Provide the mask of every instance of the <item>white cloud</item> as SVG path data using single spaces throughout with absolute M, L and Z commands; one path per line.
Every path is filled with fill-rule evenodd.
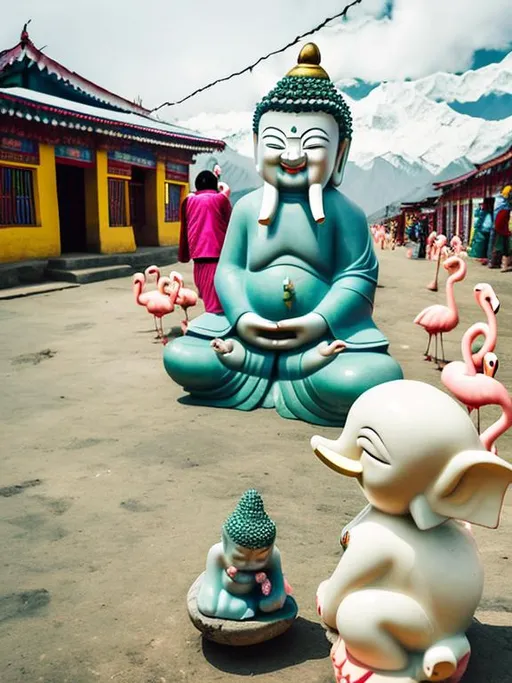
M 37 45 L 47 45 L 46 53 L 88 78 L 130 99 L 140 95 L 147 106 L 155 106 L 165 100 L 177 99 L 208 82 L 242 68 L 262 55 L 280 47 L 343 8 L 343 0 L 257 0 L 223 0 L 222 4 L 207 0 L 120 0 L 89 0 L 79 14 L 70 13 L 71 0 L 17 0 L 0 22 L 0 49 L 15 44 L 24 21 L 32 17 L 30 32 Z M 504 48 L 512 35 L 512 13 L 509 8 L 510 0 L 394 0 L 391 18 L 383 18 L 387 0 L 364 0 L 350 12 L 348 22 L 336 23 L 312 37 L 321 47 L 325 66 L 333 79 L 361 78 L 369 81 L 423 76 L 438 70 L 456 71 L 468 68 L 476 48 Z M 295 63 L 298 47 L 259 65 L 253 72 L 216 87 L 180 106 L 161 110 L 166 117 L 184 118 L 206 111 L 251 110 L 254 104 Z
M 392 17 L 379 19 L 367 16 L 345 25 L 335 27 L 323 33 L 318 41 L 332 77 L 336 79 L 355 77 L 371 81 L 417 78 L 439 71 L 463 71 L 470 67 L 474 51 L 481 49 L 506 49 L 510 46 L 512 35 L 512 14 L 509 0 L 394 0 Z

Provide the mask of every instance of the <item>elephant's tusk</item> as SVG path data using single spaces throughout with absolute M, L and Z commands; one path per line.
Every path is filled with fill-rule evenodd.
M 337 453 L 325 446 L 318 445 L 313 449 L 315 454 L 323 463 L 336 472 L 343 475 L 357 478 L 361 477 L 363 470 L 362 463 L 358 460 L 354 460 Z

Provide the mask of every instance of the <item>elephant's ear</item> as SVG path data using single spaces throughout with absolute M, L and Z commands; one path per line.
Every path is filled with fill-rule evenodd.
M 492 453 L 483 450 L 462 452 L 453 457 L 426 494 L 428 500 L 433 511 L 440 515 L 495 529 L 499 525 L 500 515 L 504 497 L 508 487 L 512 482 L 512 465 Z
M 340 141 L 337 154 L 335 167 L 333 173 L 331 177 L 331 183 L 336 187 L 340 185 L 342 181 L 346 164 L 348 157 L 350 149 L 351 142 L 348 138 Z

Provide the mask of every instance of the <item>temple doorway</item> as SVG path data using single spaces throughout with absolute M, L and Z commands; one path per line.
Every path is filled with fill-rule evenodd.
M 57 190 L 60 230 L 61 253 L 87 252 L 86 221 L 85 178 L 84 167 L 74 165 L 57 163 L 56 168 Z
M 146 171 L 142 168 L 132 166 L 132 176 L 129 185 L 130 214 L 131 224 L 133 228 L 135 241 L 137 246 L 152 246 L 151 237 L 149 233 L 147 222 L 146 199 Z

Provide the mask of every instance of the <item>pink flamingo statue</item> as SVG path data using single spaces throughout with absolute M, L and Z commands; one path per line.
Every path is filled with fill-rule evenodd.
M 158 287 L 158 282 L 160 278 L 160 269 L 155 265 L 151 265 L 145 269 L 143 277 L 144 277 L 144 283 L 141 291 L 136 297 L 136 302 L 140 305 L 146 306 L 146 304 L 150 297 L 148 295 L 152 291 L 154 292 L 158 290 L 146 290 L 146 285 L 149 283 L 153 276 L 156 276 L 155 283 Z M 155 330 L 157 333 L 157 339 L 160 339 L 160 334 L 157 326 L 156 317 L 155 319 Z M 141 273 L 135 273 L 133 283 L 135 286 L 135 278 L 137 275 L 137 281 L 140 277 Z
M 187 332 L 189 323 L 188 308 L 196 305 L 199 297 L 196 292 L 183 286 L 184 282 L 182 275 L 176 271 L 171 271 L 170 278 L 175 282 L 179 282 L 179 287 L 175 303 L 182 308 L 185 314 L 185 319 L 181 323 L 181 328 L 184 335 Z
M 454 284 L 463 280 L 466 276 L 467 270 L 467 266 L 465 262 L 457 256 L 447 258 L 443 265 L 446 270 L 450 273 L 446 283 L 446 290 L 447 306 L 438 304 L 430 306 L 422 310 L 414 319 L 414 323 L 423 327 L 429 335 L 428 345 L 424 354 L 426 360 L 431 360 L 429 353 L 432 337 L 435 337 L 435 358 L 439 370 L 440 366 L 438 358 L 438 336 L 440 337 L 440 341 L 444 364 L 446 362 L 442 335 L 453 330 L 458 325 L 459 319 L 458 309 L 455 301 L 454 292 Z
M 385 250 L 386 240 L 386 229 L 384 225 L 383 225 L 378 228 L 377 235 L 376 234 L 377 240 L 377 244 L 381 250 Z
M 431 260 L 433 256 L 432 251 L 433 253 L 433 245 L 437 237 L 437 232 L 433 229 L 429 234 L 426 241 L 426 258 L 427 260 Z
M 462 242 L 461 238 L 457 235 L 454 235 L 450 241 L 450 248 L 453 254 L 456 255 L 461 255 L 462 249 Z
M 487 324 L 481 323 L 485 330 L 484 341 L 483 345 L 478 351 L 473 353 L 472 358 L 474 364 L 478 372 L 482 372 L 484 359 L 487 353 L 494 351 L 497 340 L 497 321 L 496 316 L 500 307 L 500 302 L 491 285 L 484 283 L 480 283 L 474 286 L 474 295 L 477 303 L 482 309 L 486 315 L 487 319 Z
M 507 430 L 512 426 L 512 398 L 504 387 L 494 376 L 497 370 L 497 359 L 494 353 L 487 354 L 484 361 L 485 374 L 477 374 L 471 353 L 471 344 L 477 336 L 485 332 L 485 324 L 476 323 L 467 330 L 462 339 L 461 346 L 463 361 L 455 361 L 446 365 L 441 374 L 441 381 L 458 400 L 465 405 L 470 413 L 486 405 L 500 405 L 502 409 L 502 414 L 499 419 L 484 431 L 480 436 L 482 443 L 487 450 L 496 452 L 495 441 Z
M 441 261 L 446 255 L 446 247 L 447 239 L 445 235 L 440 235 L 436 237 L 431 248 L 432 258 L 436 260 L 436 270 L 434 280 L 426 287 L 431 291 L 438 291 L 438 279 Z
M 175 287 L 174 292 L 170 295 L 164 291 L 171 286 L 173 282 L 171 279 L 164 276 L 159 278 L 158 283 L 158 289 L 148 292 L 142 292 L 145 282 L 145 277 L 143 273 L 136 273 L 133 277 L 133 290 L 135 297 L 136 303 L 145 307 L 148 312 L 153 315 L 158 339 L 161 339 L 165 343 L 165 339 L 162 320 L 163 316 L 173 312 L 179 287 Z M 157 319 L 160 322 L 158 327 Z

